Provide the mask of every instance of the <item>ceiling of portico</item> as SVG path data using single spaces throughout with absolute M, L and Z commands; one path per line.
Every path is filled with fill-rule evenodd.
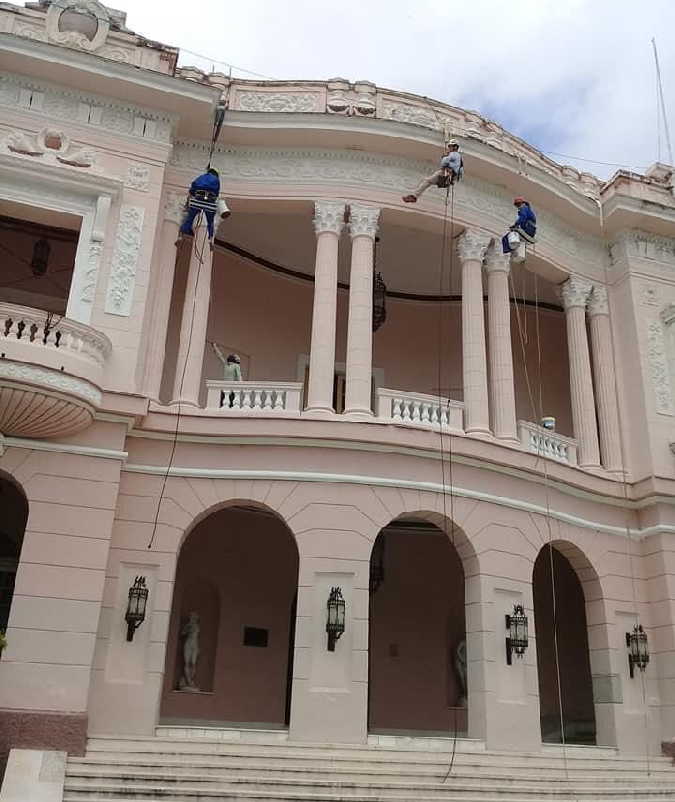
M 377 256 L 377 268 L 382 274 L 389 291 L 413 297 L 418 296 L 459 295 L 461 291 L 461 266 L 449 247 L 451 235 L 449 229 L 446 235 L 446 250 L 442 272 L 443 232 L 401 226 L 388 220 L 385 213 L 379 231 L 380 240 Z M 316 240 L 312 223 L 311 205 L 307 204 L 307 208 L 298 208 L 292 212 L 244 211 L 235 210 L 232 215 L 219 229 L 218 240 L 236 247 L 281 268 L 309 277 L 313 276 Z M 534 273 L 515 265 L 512 271 L 512 294 L 534 301 L 536 295 L 542 303 L 559 305 L 555 285 L 541 278 L 535 283 Z M 349 282 L 351 246 L 349 235 L 345 229 L 340 240 L 338 280 L 346 286 Z M 454 236 L 462 232 L 456 228 Z

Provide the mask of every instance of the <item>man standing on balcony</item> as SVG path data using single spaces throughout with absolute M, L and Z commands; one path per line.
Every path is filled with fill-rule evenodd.
M 436 186 L 440 188 L 445 188 L 449 185 L 453 185 L 457 181 L 461 179 L 463 175 L 463 160 L 459 148 L 459 143 L 455 140 L 449 140 L 446 144 L 446 153 L 441 159 L 440 164 L 440 168 L 428 177 L 422 180 L 414 192 L 402 198 L 405 203 L 415 203 L 419 197 L 431 186 Z
M 224 202 L 219 206 L 220 181 L 218 171 L 210 167 L 207 172 L 197 177 L 191 184 L 188 197 L 186 215 L 180 229 L 180 235 L 185 236 L 194 236 L 193 226 L 196 218 L 200 212 L 204 213 L 207 223 L 208 237 L 211 242 L 214 236 L 214 220 L 217 211 L 223 219 L 230 215 L 229 210 Z
M 223 378 L 224 381 L 235 381 L 239 382 L 243 381 L 240 364 L 240 357 L 236 354 L 229 354 L 226 358 L 217 343 L 213 342 L 211 344 L 216 355 L 223 366 L 224 371 Z M 235 397 L 235 393 L 231 391 L 228 397 L 228 406 L 233 408 Z M 225 392 L 221 397 L 224 401 Z

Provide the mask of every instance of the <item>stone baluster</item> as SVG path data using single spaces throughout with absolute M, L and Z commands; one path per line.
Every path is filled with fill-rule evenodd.
M 354 417 L 372 417 L 371 401 L 372 387 L 372 310 L 374 241 L 377 231 L 380 210 L 374 207 L 351 203 L 349 228 L 352 240 L 346 366 L 345 413 Z
M 316 247 L 314 296 L 307 400 L 306 407 L 308 411 L 333 414 L 333 389 L 334 381 L 339 238 L 344 226 L 345 203 L 340 201 L 316 201 L 315 206 L 314 227 L 317 239 Z
M 198 404 L 206 341 L 211 288 L 212 260 L 213 254 L 206 236 L 204 219 L 200 216 L 199 226 L 195 226 L 194 237 L 182 240 L 180 248 L 190 248 L 190 261 L 181 324 L 180 337 L 174 384 L 173 403 Z
M 602 464 L 608 471 L 620 471 L 622 463 L 619 422 L 612 340 L 610 324 L 608 295 L 605 287 L 595 285 L 592 290 L 588 304 L 592 353 L 597 403 L 598 424 Z
M 184 194 L 170 192 L 166 197 L 159 249 L 158 262 L 155 266 L 156 279 L 152 318 L 147 350 L 145 376 L 145 391 L 149 398 L 157 400 L 159 396 L 164 367 L 167 334 L 177 258 L 176 240 L 178 236 L 179 227 L 182 221 L 185 198 Z
M 578 464 L 582 467 L 599 467 L 599 448 L 591 367 L 586 326 L 586 305 L 593 286 L 584 279 L 572 276 L 561 285 L 561 295 L 566 314 L 569 360 L 571 400 L 574 434 L 578 444 Z
M 510 261 L 509 256 L 502 253 L 498 241 L 493 241 L 486 254 L 485 268 L 488 276 L 488 315 L 490 374 L 490 403 L 492 412 L 493 432 L 496 437 L 513 441 L 517 440 L 516 414 L 510 318 L 509 280 Z
M 489 417 L 486 350 L 482 279 L 482 262 L 491 238 L 482 232 L 467 230 L 458 238 L 458 253 L 462 268 L 462 334 L 465 429 L 466 433 L 490 433 Z

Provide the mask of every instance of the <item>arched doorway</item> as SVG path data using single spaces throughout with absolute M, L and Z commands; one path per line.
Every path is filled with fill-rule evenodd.
M 371 556 L 369 673 L 369 730 L 377 732 L 433 733 L 447 735 L 454 732 L 465 734 L 467 730 L 467 712 L 464 573 L 461 561 L 448 535 L 437 526 L 425 520 L 395 520 L 378 534 Z
M 226 726 L 282 727 L 287 724 L 289 712 L 298 568 L 298 552 L 293 536 L 281 520 L 267 509 L 244 506 L 233 506 L 216 511 L 197 524 L 185 540 L 179 554 L 169 631 L 161 719 L 163 723 L 194 721 Z M 191 645 L 198 647 L 197 657 L 190 666 Z
M 557 544 L 543 547 L 536 559 L 533 572 L 533 587 L 542 741 L 553 743 L 565 743 L 596 744 L 596 726 L 587 632 L 586 603 L 583 587 L 571 562 L 562 552 L 567 544 Z
M 28 503 L 24 493 L 16 483 L 0 475 L 0 632 L 6 631 L 10 615 L 11 606 L 14 593 L 15 579 L 19 562 L 25 529 L 28 516 Z

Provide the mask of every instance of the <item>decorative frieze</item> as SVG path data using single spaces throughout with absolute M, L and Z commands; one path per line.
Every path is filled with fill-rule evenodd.
M 120 217 L 117 232 L 115 250 L 113 255 L 107 292 L 105 309 L 107 313 L 125 316 L 130 316 L 136 274 L 141 245 L 144 211 L 142 207 L 123 205 L 120 211 Z
M 656 261 L 675 267 L 675 238 L 666 237 L 639 230 L 635 229 L 621 232 L 610 245 L 610 250 L 613 262 L 618 263 L 634 258 Z
M 323 111 L 322 104 L 322 94 L 318 92 L 288 92 L 280 91 L 276 92 L 264 91 L 239 91 L 236 95 L 234 108 L 241 111 L 262 112 L 293 112 L 310 113 Z
M 180 225 L 185 215 L 186 201 L 186 195 L 182 193 L 170 192 L 166 196 L 164 208 L 164 219 Z
M 21 131 L 10 132 L 5 143 L 8 150 L 16 154 L 42 158 L 44 161 L 57 162 L 71 166 L 90 168 L 95 163 L 95 152 L 89 148 L 72 145 L 69 137 L 61 130 L 54 128 L 44 128 L 34 136 Z
M 173 126 L 177 119 L 175 115 L 159 114 L 152 110 L 130 105 L 122 105 L 104 97 L 65 89 L 47 82 L 35 81 L 23 76 L 0 72 L 0 107 L 7 106 L 41 113 L 53 120 L 61 120 L 92 125 L 113 132 L 160 142 L 170 142 Z
M 332 232 L 339 236 L 344 227 L 345 207 L 345 203 L 341 201 L 317 201 L 315 204 L 315 214 L 313 220 L 314 229 L 317 235 L 327 231 Z
M 125 180 L 125 187 L 139 191 L 146 192 L 149 190 L 150 176 L 150 170 L 146 165 L 131 164 L 128 168 Z

